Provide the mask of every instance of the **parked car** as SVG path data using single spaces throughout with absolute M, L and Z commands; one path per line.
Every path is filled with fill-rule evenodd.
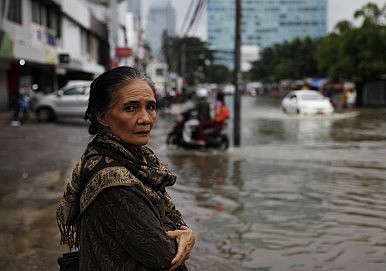
M 53 93 L 47 94 L 36 94 L 31 101 L 31 108 L 35 113 L 38 121 L 50 121 L 65 117 L 71 118 L 76 117 L 82 118 L 83 117 L 88 105 L 89 94 L 91 81 L 69 81 L 64 87 Z
M 291 113 L 295 114 L 329 114 L 333 113 L 334 109 L 332 104 L 329 99 L 325 97 L 320 93 L 316 91 L 310 90 L 296 90 L 288 93 L 283 99 L 281 105 L 283 112 L 291 114 Z

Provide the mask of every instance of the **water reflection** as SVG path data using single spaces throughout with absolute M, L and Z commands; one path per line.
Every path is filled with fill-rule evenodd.
M 197 244 L 188 262 L 189 270 L 232 271 L 241 270 L 276 271 L 280 270 L 313 271 L 327 270 L 360 271 L 366 270 L 377 271 L 386 270 L 386 128 L 385 109 L 365 109 L 347 112 L 339 112 L 328 117 L 324 116 L 312 117 L 290 116 L 283 114 L 277 101 L 243 97 L 242 104 L 241 147 L 231 147 L 227 152 L 211 151 L 187 151 L 165 146 L 166 135 L 177 115 L 161 114 L 152 135 L 150 145 L 160 157 L 178 176 L 177 184 L 170 191 L 176 204 L 198 236 Z M 65 182 L 89 138 L 84 127 L 77 125 L 28 123 L 19 127 L 3 127 L 0 154 L 4 161 L 13 162 L 0 164 L 2 183 L 0 206 L 0 242 L 0 270 L 57 270 L 56 258 L 65 248 L 58 246 L 59 238 L 55 217 L 56 204 L 62 192 Z M 231 120 L 227 130 L 232 139 L 233 124 Z M 233 108 L 231 97 L 227 97 L 229 106 Z
M 242 147 L 231 148 L 226 152 L 200 152 L 165 149 L 167 161 L 179 177 L 177 188 L 180 197 L 185 199 L 184 212 L 199 234 L 199 240 L 190 264 L 191 270 L 200 270 L 208 265 L 213 266 L 214 270 L 373 270 L 386 270 L 386 179 L 384 175 L 386 154 L 385 121 L 363 113 L 345 112 L 328 117 L 289 117 L 280 112 L 279 108 L 270 103 L 260 104 L 254 100 L 243 100 Z

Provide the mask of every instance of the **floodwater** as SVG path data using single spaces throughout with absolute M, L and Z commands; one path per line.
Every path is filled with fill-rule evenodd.
M 196 250 L 189 263 L 193 270 L 256 270 L 261 271 L 298 270 L 348 270 L 353 271 L 374 270 L 386 270 L 386 109 L 353 111 L 345 111 L 328 116 L 289 116 L 282 113 L 278 102 L 262 98 L 244 97 L 242 103 L 241 148 L 231 147 L 226 153 L 172 150 L 163 147 L 157 153 L 162 153 L 179 178 L 176 188 L 187 219 L 199 232 Z M 228 133 L 232 134 L 232 122 Z M 232 108 L 232 99 L 227 102 Z
M 178 177 L 177 183 L 169 192 L 188 223 L 197 235 L 197 243 L 187 264 L 191 271 L 199 270 L 314 271 L 337 270 L 364 271 L 386 271 L 386 109 L 367 109 L 344 111 L 328 116 L 289 116 L 282 113 L 278 101 L 257 97 L 242 97 L 241 147 L 229 147 L 227 152 L 183 150 L 165 145 L 166 135 L 177 115 L 161 113 L 149 144 Z M 65 181 L 88 139 L 85 125 L 63 122 L 52 124 L 41 124 L 32 121 L 20 127 L 1 127 L 0 138 L 1 148 L 0 157 L 4 162 L 0 165 L 2 184 L 0 191 L 0 270 L 58 270 L 55 261 L 58 254 L 64 252 L 65 248 L 58 245 L 59 239 L 54 214 L 57 202 L 62 192 Z M 232 143 L 233 124 L 231 119 L 227 131 Z M 232 108 L 233 97 L 227 97 L 227 103 Z M 23 158 L 17 158 L 24 148 Z M 18 142 L 23 142 L 23 149 Z

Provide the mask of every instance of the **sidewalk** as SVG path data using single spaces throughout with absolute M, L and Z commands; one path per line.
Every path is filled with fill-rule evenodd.
M 22 124 L 12 123 L 14 111 L 0 111 L 0 130 L 2 126 L 3 127 L 10 126 L 14 126 L 16 127 L 22 125 L 24 124 Z M 29 123 L 36 123 L 37 121 L 35 114 L 32 112 L 30 112 L 26 121 L 24 122 Z
M 0 111 L 0 126 L 7 125 L 9 125 L 12 118 L 13 112 L 11 111 Z

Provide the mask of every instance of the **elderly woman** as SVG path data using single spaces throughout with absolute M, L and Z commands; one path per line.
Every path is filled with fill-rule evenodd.
M 84 118 L 91 122 L 89 132 L 93 137 L 76 166 L 66 188 L 57 212 L 57 219 L 61 235 L 61 242 L 80 250 L 79 268 L 83 271 L 88 270 L 187 270 L 184 262 L 189 256 L 195 241 L 195 235 L 186 225 L 167 192 L 165 187 L 172 186 L 177 179 L 146 145 L 149 141 L 150 133 L 156 120 L 156 103 L 154 83 L 140 71 L 130 67 L 118 67 L 102 74 L 92 82 L 88 107 Z

